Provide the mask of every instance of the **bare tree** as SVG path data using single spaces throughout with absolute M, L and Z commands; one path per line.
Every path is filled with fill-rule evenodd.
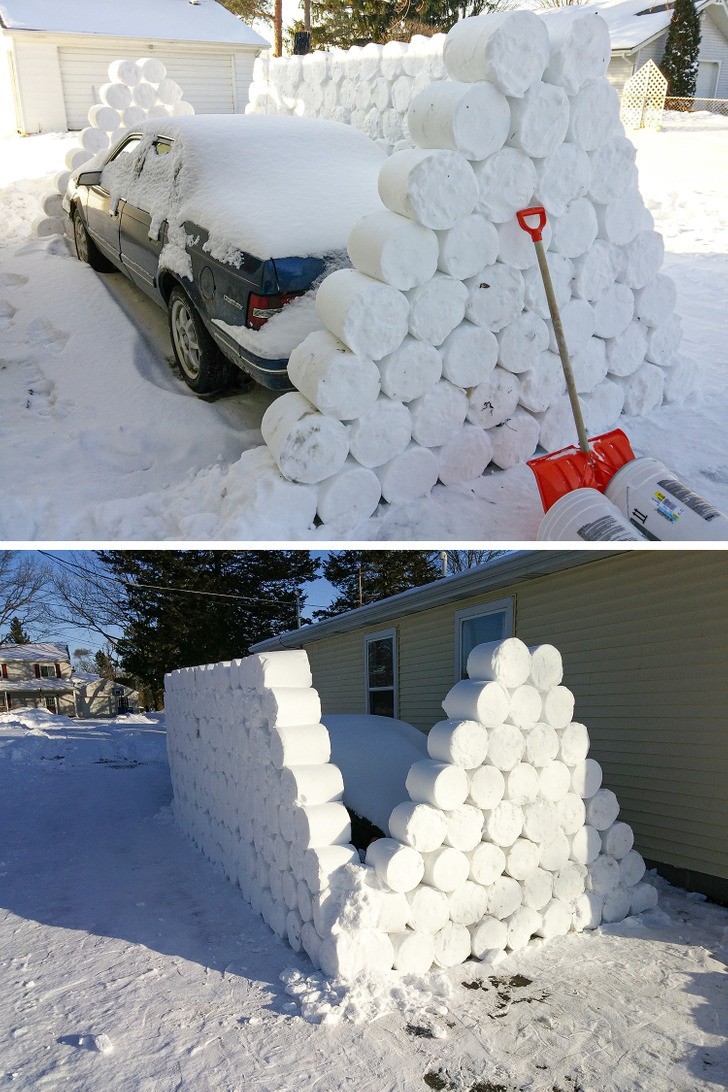
M 49 586 L 47 567 L 42 564 L 36 555 L 23 552 L 21 551 L 0 551 L 0 632 L 6 632 L 16 618 L 22 628 L 31 630 L 45 624 L 47 617 L 47 609 Z M 9 633 L 3 640 L 8 641 Z
M 441 563 L 444 575 L 458 573 L 483 565 L 508 552 L 504 550 L 442 550 L 437 556 Z
M 123 604 L 123 598 L 118 583 L 98 556 L 94 553 L 66 551 L 60 553 L 46 555 L 53 563 L 49 578 L 53 593 L 49 614 L 51 622 L 57 627 L 72 626 L 76 628 L 86 629 L 99 635 L 113 647 L 119 638 L 119 633 L 126 619 Z

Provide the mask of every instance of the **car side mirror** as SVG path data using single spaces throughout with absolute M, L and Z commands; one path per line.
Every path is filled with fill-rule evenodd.
M 88 170 L 80 173 L 76 181 L 76 185 L 91 187 L 100 185 L 101 181 L 101 170 Z

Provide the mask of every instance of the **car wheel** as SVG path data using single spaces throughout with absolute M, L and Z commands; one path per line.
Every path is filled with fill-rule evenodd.
M 88 265 L 97 272 L 109 272 L 114 271 L 114 267 L 110 261 L 103 256 L 89 235 L 79 211 L 75 210 L 72 218 L 74 242 L 77 258 Z
M 222 388 L 229 381 L 230 367 L 222 357 L 214 341 L 206 329 L 198 312 L 182 288 L 175 286 L 170 295 L 168 305 L 169 325 L 174 355 L 187 385 L 196 393 L 205 394 Z

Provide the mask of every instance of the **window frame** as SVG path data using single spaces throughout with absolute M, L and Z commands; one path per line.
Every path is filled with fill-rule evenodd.
M 495 600 L 459 610 L 455 612 L 455 646 L 453 674 L 455 683 L 468 676 L 461 673 L 462 647 L 462 623 L 471 619 L 490 614 L 504 613 L 504 638 L 514 636 L 515 610 L 515 596 L 511 596 Z
M 370 707 L 369 694 L 377 692 L 388 692 L 391 688 L 393 695 L 393 710 L 392 719 L 399 719 L 399 668 L 398 645 L 398 631 L 396 626 L 364 635 L 363 640 L 364 666 L 364 699 L 366 715 L 377 715 L 369 713 Z M 392 643 L 392 660 L 393 682 L 392 687 L 369 687 L 369 644 L 375 641 L 390 639 Z

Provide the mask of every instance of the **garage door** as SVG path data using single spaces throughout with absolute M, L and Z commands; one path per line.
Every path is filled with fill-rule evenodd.
M 201 53 L 190 50 L 168 50 L 157 48 L 153 55 L 163 61 L 171 78 L 178 82 L 183 89 L 185 99 L 191 103 L 197 113 L 231 113 L 235 110 L 233 73 L 234 69 L 233 55 L 229 52 Z M 59 48 L 59 56 L 61 73 L 69 129 L 81 129 L 86 126 L 89 108 L 99 100 L 99 89 L 108 79 L 108 65 L 117 58 L 133 58 L 139 54 L 126 42 L 118 49 L 85 48 Z

